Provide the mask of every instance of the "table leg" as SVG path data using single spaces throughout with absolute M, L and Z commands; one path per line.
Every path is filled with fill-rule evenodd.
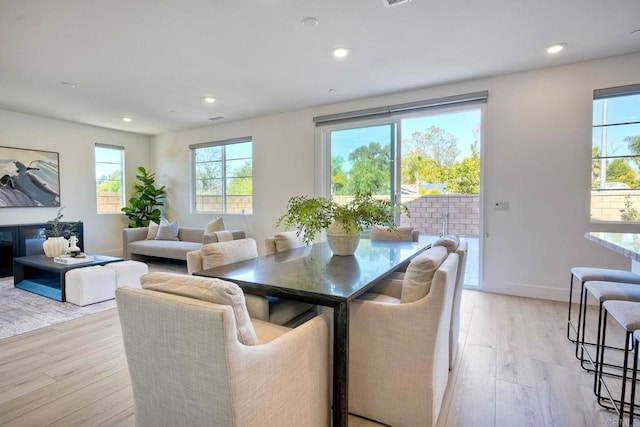
M 347 426 L 348 422 L 348 360 L 349 338 L 349 323 L 348 302 L 343 302 L 334 307 L 334 332 L 333 355 L 333 427 L 339 427 Z

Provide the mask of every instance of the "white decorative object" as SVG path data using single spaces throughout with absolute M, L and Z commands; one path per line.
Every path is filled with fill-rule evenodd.
M 334 221 L 327 229 L 327 240 L 333 254 L 341 256 L 349 256 L 354 254 L 360 242 L 360 232 L 346 232 L 341 221 Z
M 50 258 L 66 254 L 69 248 L 69 241 L 62 237 L 49 237 L 43 243 L 43 248 L 46 256 Z
M 75 252 L 79 252 L 82 250 L 77 246 L 78 240 L 78 239 L 75 235 L 71 235 L 69 239 L 69 252 L 73 253 Z

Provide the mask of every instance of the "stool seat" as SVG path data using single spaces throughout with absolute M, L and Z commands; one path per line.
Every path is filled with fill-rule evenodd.
M 621 282 L 627 283 L 640 284 L 640 275 L 629 271 L 613 269 L 586 267 L 573 267 L 570 272 L 581 282 L 596 281 Z
M 84 306 L 116 298 L 115 297 L 115 288 L 116 275 L 115 271 L 106 268 L 102 266 L 89 266 L 70 270 L 65 273 L 66 291 L 66 301 L 79 306 Z
M 134 288 L 141 288 L 141 284 L 140 280 L 141 276 L 148 273 L 148 267 L 145 263 L 133 260 L 126 260 L 119 262 L 115 262 L 107 264 L 104 267 L 115 271 L 116 275 L 116 287 L 126 286 Z
M 597 301 L 617 300 L 636 301 L 640 301 L 640 286 L 634 284 L 605 281 L 588 281 L 584 286 Z
M 631 301 L 609 300 L 611 301 L 605 301 L 603 305 L 605 309 L 609 314 L 626 332 L 634 332 L 638 329 L 640 329 L 640 303 Z

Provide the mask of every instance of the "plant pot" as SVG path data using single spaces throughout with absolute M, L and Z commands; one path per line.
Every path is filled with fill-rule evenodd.
M 67 253 L 69 246 L 69 241 L 62 237 L 50 237 L 43 242 L 43 248 L 46 256 L 50 258 L 63 255 Z
M 341 222 L 337 221 L 327 227 L 327 240 L 333 254 L 341 256 L 349 256 L 354 254 L 359 244 L 360 238 L 360 232 L 346 232 Z

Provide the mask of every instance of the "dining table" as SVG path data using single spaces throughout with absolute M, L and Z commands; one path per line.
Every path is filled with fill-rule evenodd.
M 421 236 L 418 242 L 382 241 L 362 238 L 354 255 L 348 256 L 333 255 L 328 243 L 324 241 L 286 251 L 254 258 L 194 273 L 200 276 L 217 278 L 233 282 L 240 286 L 245 293 L 289 299 L 333 308 L 333 379 L 332 400 L 333 404 L 332 419 L 334 427 L 348 425 L 348 362 L 349 340 L 349 302 L 363 294 L 388 275 L 407 264 L 413 258 L 428 248 L 437 237 Z

